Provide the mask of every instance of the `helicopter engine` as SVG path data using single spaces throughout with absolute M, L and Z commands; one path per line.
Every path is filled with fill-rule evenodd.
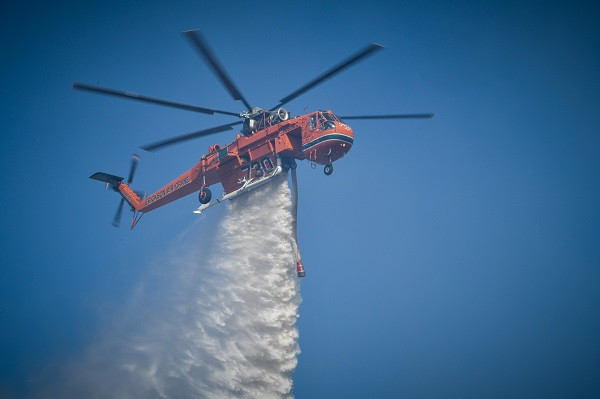
M 240 116 L 245 118 L 241 132 L 247 136 L 252 134 L 253 132 L 289 119 L 290 115 L 288 111 L 283 108 L 280 108 L 276 111 L 269 111 L 256 107 L 250 112 L 242 113 Z
M 275 112 L 270 113 L 270 115 L 269 120 L 271 125 L 278 123 L 282 121 L 285 121 L 289 119 L 289 113 L 284 108 L 280 108 Z
M 271 115 L 271 119 L 273 123 L 277 123 L 281 121 L 285 121 L 289 119 L 289 115 L 288 111 L 283 108 L 279 108 L 276 113 Z

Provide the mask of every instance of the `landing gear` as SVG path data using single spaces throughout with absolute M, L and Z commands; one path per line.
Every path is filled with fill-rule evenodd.
M 331 164 L 326 164 L 324 168 L 324 174 L 328 176 L 332 174 L 333 170 L 333 165 Z
M 212 195 L 211 190 L 207 187 L 200 189 L 199 195 L 198 197 L 200 202 L 203 204 L 208 204 L 210 201 L 212 197 Z

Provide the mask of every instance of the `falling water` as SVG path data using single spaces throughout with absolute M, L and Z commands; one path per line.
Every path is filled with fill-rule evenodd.
M 229 203 L 226 215 L 217 228 L 212 245 L 206 245 L 207 238 L 192 232 L 184 236 L 164 267 L 171 272 L 160 277 L 160 283 L 145 284 L 124 311 L 114 328 L 89 350 L 82 360 L 69 364 L 60 382 L 46 388 L 40 396 L 145 398 L 292 398 L 292 375 L 297 363 L 298 348 L 296 323 L 300 301 L 298 282 L 291 244 L 292 232 L 290 192 L 285 178 L 281 178 Z

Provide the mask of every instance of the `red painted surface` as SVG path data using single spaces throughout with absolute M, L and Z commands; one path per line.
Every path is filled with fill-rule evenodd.
M 270 172 L 277 164 L 277 155 L 283 159 L 290 158 L 301 160 L 307 159 L 313 162 L 323 165 L 337 161 L 351 149 L 354 135 L 352 129 L 341 121 L 330 111 L 317 111 L 268 126 L 248 136 L 238 135 L 234 141 L 227 146 L 214 145 L 209 147 L 208 155 L 202 155 L 200 162 L 178 177 L 144 199 L 140 199 L 125 182 L 121 182 L 118 188 L 127 201 L 138 211 L 145 213 L 209 186 L 221 183 L 226 194 L 238 189 L 250 178 L 257 179 Z

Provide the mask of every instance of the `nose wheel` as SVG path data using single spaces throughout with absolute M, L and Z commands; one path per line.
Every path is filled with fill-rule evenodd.
M 202 204 L 206 204 L 210 202 L 212 195 L 211 190 L 207 187 L 205 187 L 200 190 L 198 198 L 199 198 L 199 200 Z
M 324 174 L 328 176 L 332 174 L 333 170 L 333 165 L 331 164 L 326 164 L 324 168 Z

